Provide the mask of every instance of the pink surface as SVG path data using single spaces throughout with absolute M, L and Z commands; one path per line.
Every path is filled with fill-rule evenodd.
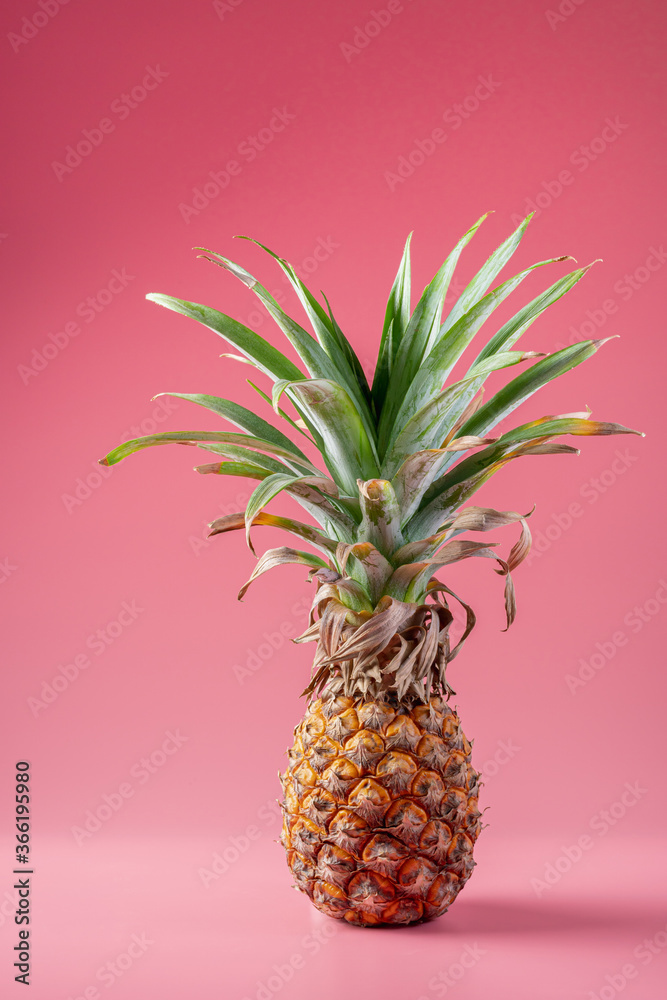
M 33 1000 L 95 997 L 219 1000 L 356 996 L 608 1000 L 623 991 L 631 1000 L 658 1000 L 667 975 L 664 847 L 664 634 L 667 593 L 663 528 L 652 512 L 664 506 L 664 155 L 655 131 L 664 110 L 665 7 L 655 2 L 466 4 L 264 3 L 9 3 L 3 7 L 6 153 L 0 240 L 4 281 L 5 365 L 4 534 L 0 554 L 4 641 L 0 882 L 0 996 L 22 995 L 13 978 L 12 773 L 15 760 L 30 759 L 33 771 Z M 266 577 L 238 605 L 234 595 L 254 564 L 240 536 L 204 540 L 207 520 L 243 505 L 250 483 L 193 475 L 190 451 L 158 448 L 103 472 L 95 461 L 121 439 L 158 429 L 217 429 L 216 418 L 182 402 L 149 401 L 159 391 L 211 392 L 254 406 L 255 397 L 216 336 L 143 300 L 158 290 L 215 305 L 280 342 L 249 292 L 189 250 L 203 244 L 241 261 L 273 290 L 284 286 L 258 249 L 231 236 L 246 233 L 279 250 L 325 291 L 363 359 L 374 354 L 386 298 L 407 232 L 413 228 L 416 284 L 425 284 L 456 240 L 484 210 L 496 209 L 467 252 L 459 279 L 465 281 L 526 211 L 538 209 L 513 267 L 567 252 L 583 263 L 603 257 L 583 282 L 530 329 L 525 349 L 550 350 L 574 339 L 621 334 L 588 363 L 544 390 L 521 410 L 523 419 L 583 408 L 648 432 L 647 438 L 584 439 L 580 458 L 534 459 L 505 470 L 479 496 L 499 509 L 531 509 L 537 550 L 516 576 L 520 617 L 503 635 L 500 584 L 485 564 L 457 567 L 450 581 L 475 604 L 481 623 L 451 671 L 462 720 L 487 783 L 482 798 L 491 824 L 479 840 L 475 877 L 447 916 L 433 924 L 405 930 L 364 932 L 327 921 L 294 892 L 275 835 L 276 773 L 297 720 L 311 649 L 286 641 L 302 627 L 310 591 L 296 567 Z M 200 869 L 212 870 L 216 853 L 232 862 L 206 889 Z M 523 304 L 547 282 L 536 274 L 514 300 Z M 109 981 L 95 975 L 108 961 L 128 966 Z M 268 529 L 256 540 L 268 548 L 278 536 Z

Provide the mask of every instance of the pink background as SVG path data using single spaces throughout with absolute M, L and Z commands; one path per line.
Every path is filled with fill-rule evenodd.
M 33 1000 L 89 997 L 236 1000 L 352 997 L 583 998 L 655 1000 L 667 975 L 664 840 L 665 679 L 664 444 L 664 150 L 656 130 L 664 115 L 665 7 L 653 0 L 557 1 L 456 4 L 409 0 L 362 49 L 344 48 L 386 3 L 237 0 L 233 3 L 70 2 L 44 21 L 37 0 L 8 0 L 2 11 L 2 66 L 7 89 L 4 200 L 0 218 L 5 330 L 4 532 L 0 549 L 4 652 L 0 857 L 0 994 L 23 995 L 12 970 L 12 777 L 14 760 L 28 758 L 33 766 Z M 466 280 L 538 197 L 539 208 L 512 268 L 562 253 L 604 261 L 531 329 L 524 347 L 543 351 L 592 334 L 620 335 L 587 364 L 542 391 L 522 409 L 522 419 L 583 408 L 648 432 L 646 438 L 584 439 L 580 458 L 529 459 L 502 472 L 480 496 L 498 509 L 536 509 L 531 524 L 543 550 L 516 573 L 519 620 L 502 635 L 501 584 L 484 562 L 455 568 L 448 579 L 475 604 L 481 623 L 451 672 L 462 720 L 487 783 L 482 795 L 490 825 L 478 843 L 476 875 L 449 914 L 432 924 L 395 932 L 344 928 L 319 915 L 290 888 L 272 808 L 282 756 L 300 715 L 312 648 L 264 638 L 300 630 L 309 589 L 297 567 L 265 577 L 239 605 L 234 596 L 254 564 L 240 534 L 203 542 L 205 522 L 242 504 L 252 483 L 192 474 L 193 452 L 164 448 L 132 458 L 101 479 L 95 461 L 124 437 L 159 429 L 219 429 L 216 417 L 180 400 L 173 412 L 156 411 L 151 396 L 163 390 L 220 394 L 254 406 L 244 369 L 218 356 L 226 346 L 210 332 L 143 301 L 146 291 L 166 292 L 218 307 L 281 342 L 249 291 L 189 249 L 203 244 L 241 261 L 272 289 L 283 287 L 277 269 L 237 233 L 253 235 L 308 271 L 320 246 L 312 287 L 324 288 L 364 360 L 375 353 L 386 298 L 407 232 L 414 228 L 414 282 L 423 287 L 459 236 L 486 210 L 495 210 L 466 253 L 459 278 Z M 179 208 L 232 159 L 240 168 L 196 215 Z M 447 137 L 401 182 L 391 175 L 439 127 Z M 106 117 L 98 146 L 67 171 L 54 165 Z M 34 707 L 62 667 L 89 661 L 48 706 Z M 273 123 L 276 108 L 288 122 L 254 158 L 245 142 Z M 107 795 L 117 807 L 93 835 L 74 836 Z M 96 645 L 95 633 L 117 620 L 124 602 L 137 609 L 107 646 Z M 515 309 L 548 283 L 542 271 L 514 296 Z M 216 851 L 229 859 L 228 869 L 203 886 Z M 550 863 L 565 870 L 549 889 L 536 886 Z M 267 659 L 240 684 L 237 674 L 252 654 Z M 586 684 L 567 683 L 594 656 Z M 279 537 L 266 529 L 255 541 L 267 548 Z

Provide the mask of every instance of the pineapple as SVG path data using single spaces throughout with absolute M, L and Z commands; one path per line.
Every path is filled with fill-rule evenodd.
M 315 591 L 309 624 L 297 642 L 316 642 L 306 716 L 296 729 L 283 782 L 283 842 L 294 881 L 320 911 L 360 926 L 408 924 L 442 915 L 471 875 L 481 815 L 478 805 L 480 775 L 471 764 L 471 748 L 448 701 L 453 692 L 445 672 L 475 625 L 474 610 L 435 575 L 454 562 L 473 557 L 489 558 L 503 579 L 507 628 L 517 614 L 512 574 L 531 548 L 528 515 L 465 504 L 500 467 L 521 456 L 579 453 L 571 445 L 554 441 L 560 436 L 638 433 L 618 424 L 590 420 L 590 411 L 546 416 L 497 433 L 494 428 L 540 387 L 590 358 L 605 341 L 585 340 L 547 356 L 512 348 L 543 311 L 577 284 L 589 267 L 578 268 L 561 277 L 499 328 L 454 383 L 446 380 L 487 318 L 534 269 L 573 259 L 566 256 L 539 262 L 489 289 L 518 246 L 530 220 L 530 215 L 488 259 L 444 317 L 445 296 L 459 257 L 485 217 L 464 235 L 411 309 L 409 238 L 389 297 L 372 386 L 325 299 L 325 307 L 311 294 L 290 264 L 264 247 L 286 274 L 315 334 L 307 332 L 248 271 L 219 254 L 204 250 L 201 256 L 233 273 L 255 293 L 301 357 L 302 369 L 245 325 L 211 308 L 157 293 L 147 297 L 214 330 L 272 382 L 271 396 L 250 381 L 277 420 L 271 422 L 233 401 L 208 395 L 171 393 L 217 413 L 239 431 L 165 432 L 123 443 L 101 461 L 108 466 L 143 448 L 174 442 L 199 447 L 217 457 L 195 469 L 202 474 L 241 476 L 259 481 L 244 511 L 212 521 L 211 534 L 242 529 L 253 552 L 254 529 L 263 525 L 279 527 L 308 543 L 309 551 L 285 545 L 265 551 L 238 597 L 265 571 L 289 562 L 306 566 Z M 283 490 L 305 508 L 311 523 L 265 512 L 267 504 Z M 519 537 L 505 558 L 496 551 L 494 543 L 467 535 L 515 525 Z M 490 373 L 517 365 L 525 367 L 490 399 L 482 401 L 483 383 Z M 463 608 L 465 624 L 454 638 L 454 601 Z

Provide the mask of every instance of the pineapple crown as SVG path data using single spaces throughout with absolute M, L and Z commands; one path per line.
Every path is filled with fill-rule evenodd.
M 251 527 L 266 525 L 281 528 L 304 540 L 321 554 L 283 546 L 265 551 L 239 597 L 258 576 L 277 565 L 295 563 L 306 565 L 318 584 L 309 627 L 299 641 L 319 640 L 310 693 L 327 682 L 340 692 L 370 694 L 394 691 L 400 696 L 428 697 L 429 689 L 450 693 L 443 672 L 475 624 L 473 610 L 434 576 L 447 565 L 471 557 L 491 558 L 504 579 L 507 628 L 517 613 L 511 574 L 531 548 L 526 515 L 465 504 L 495 472 L 518 456 L 579 453 L 576 448 L 554 440 L 563 435 L 605 435 L 637 432 L 618 424 L 590 420 L 590 411 L 545 416 L 490 437 L 497 425 L 542 386 L 590 358 L 605 340 L 585 340 L 548 355 L 512 348 L 542 312 L 575 286 L 592 265 L 575 269 L 534 298 L 492 335 L 457 382 L 445 382 L 489 316 L 534 269 L 575 258 L 563 256 L 539 262 L 489 289 L 519 245 L 532 216 L 528 216 L 483 265 L 445 315 L 445 299 L 459 256 L 484 220 L 482 216 L 459 241 L 411 309 L 410 236 L 387 302 L 374 378 L 370 386 L 357 356 L 340 328 L 325 297 L 322 306 L 288 262 L 258 243 L 284 271 L 311 325 L 314 336 L 284 312 L 274 297 L 247 271 L 222 255 L 200 248 L 203 257 L 231 272 L 255 293 L 299 355 L 304 371 L 260 335 L 231 317 L 206 306 L 156 293 L 146 298 L 206 325 L 241 353 L 224 355 L 250 364 L 272 381 L 271 395 L 247 380 L 283 423 L 319 451 L 326 473 L 280 428 L 231 400 L 202 394 L 164 393 L 194 402 L 218 414 L 242 432 L 165 432 L 127 441 L 100 461 L 108 466 L 143 448 L 175 442 L 201 448 L 219 457 L 215 462 L 195 467 L 198 473 L 239 476 L 259 480 L 243 511 L 211 522 L 211 535 L 242 528 L 252 551 Z M 483 532 L 516 523 L 521 533 L 505 560 L 494 551 L 494 543 L 458 537 L 467 532 Z M 318 526 L 265 512 L 266 505 L 284 490 L 306 510 Z M 483 384 L 491 372 L 534 361 L 484 402 Z M 452 648 L 448 633 L 453 619 L 446 595 L 458 600 L 467 614 L 463 634 Z M 287 398 L 295 417 L 280 405 Z

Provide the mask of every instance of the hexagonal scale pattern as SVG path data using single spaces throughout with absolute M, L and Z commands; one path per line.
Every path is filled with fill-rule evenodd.
M 290 764 L 281 779 L 284 788 L 282 841 L 296 885 L 323 913 L 362 926 L 415 923 L 444 914 L 474 869 L 473 846 L 480 830 L 479 776 L 470 763 L 471 748 L 460 727 L 457 715 L 442 699 L 434 695 L 428 703 L 411 707 L 342 697 L 315 700 L 295 732 L 294 746 L 288 753 Z

